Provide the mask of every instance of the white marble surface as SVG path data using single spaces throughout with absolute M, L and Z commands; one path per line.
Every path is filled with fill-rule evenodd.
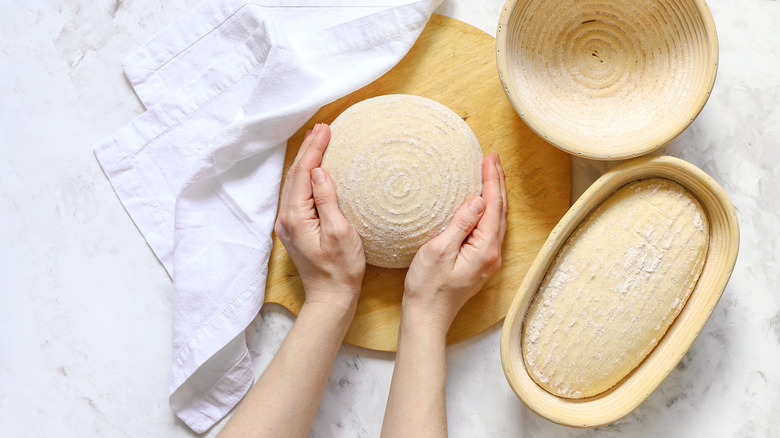
M 171 346 L 171 282 L 122 207 L 92 155 L 94 144 L 144 111 L 121 73 L 120 62 L 125 56 L 194 5 L 198 0 L 136 1 L 43 0 L 16 2 L 2 1 L 0 20 L 0 437 L 85 436 L 157 436 L 186 437 L 194 435 L 173 414 L 167 404 Z M 780 2 L 767 0 L 711 0 L 711 7 L 720 36 L 720 68 L 712 97 L 694 124 L 663 150 L 700 166 L 724 186 L 737 208 L 741 229 L 741 251 L 733 276 L 712 317 L 684 359 L 644 404 L 623 420 L 595 430 L 578 430 L 555 425 L 530 412 L 510 391 L 500 365 L 498 347 L 500 325 L 448 349 L 448 412 L 451 437 L 659 436 L 780 436 L 780 275 L 778 266 L 780 223 L 780 49 Z M 312 437 L 378 437 L 393 364 L 393 356 L 344 345 L 338 359 L 312 431 Z M 285 310 L 267 305 L 248 331 L 258 373 L 265 368 L 293 321 Z M 503 1 L 446 0 L 438 12 L 463 20 L 493 35 Z M 573 163 L 576 195 L 608 165 L 580 160 Z

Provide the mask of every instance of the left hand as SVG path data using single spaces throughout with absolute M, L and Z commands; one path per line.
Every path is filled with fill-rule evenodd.
M 330 127 L 325 124 L 317 124 L 306 137 L 289 171 L 281 194 L 279 212 L 274 229 L 298 270 L 306 293 L 306 303 L 314 302 L 332 304 L 353 304 L 359 295 L 366 264 L 360 236 L 339 210 L 335 185 L 327 171 L 318 167 L 330 138 Z

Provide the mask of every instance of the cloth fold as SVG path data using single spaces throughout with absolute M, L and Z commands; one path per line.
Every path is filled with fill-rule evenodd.
M 125 73 L 147 111 L 97 146 L 95 154 L 122 203 L 173 280 L 173 355 L 169 402 L 178 416 L 197 433 L 203 432 L 224 416 L 250 388 L 254 377 L 244 332 L 262 306 L 286 141 L 324 105 L 372 82 L 391 68 L 408 52 L 440 0 L 408 1 L 282 1 L 210 0 L 201 4 L 134 53 L 124 63 Z

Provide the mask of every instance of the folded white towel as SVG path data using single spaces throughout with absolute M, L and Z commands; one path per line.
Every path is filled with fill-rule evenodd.
M 254 375 L 243 332 L 262 306 L 286 142 L 320 107 L 373 81 L 394 66 L 409 50 L 440 0 L 352 1 L 265 1 L 213 0 L 203 3 L 128 58 L 124 66 L 128 78 L 148 111 L 95 148 L 95 155 L 129 214 L 173 279 L 173 355 L 170 404 L 179 417 L 197 433 L 207 430 L 236 404 L 251 386 Z

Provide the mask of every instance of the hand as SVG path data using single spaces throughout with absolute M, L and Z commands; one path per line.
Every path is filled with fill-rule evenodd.
M 444 231 L 421 247 L 412 262 L 406 277 L 398 339 L 398 351 L 382 431 L 383 438 L 447 436 L 446 405 L 446 334 L 455 316 L 464 303 L 481 289 L 485 282 L 498 271 L 501 263 L 501 248 L 506 228 L 507 200 L 504 174 L 496 153 L 484 159 L 482 168 L 483 180 L 483 196 L 470 199 L 459 208 Z
M 439 235 L 422 246 L 413 259 L 405 280 L 402 314 L 414 318 L 418 317 L 446 333 L 455 316 L 465 302 L 477 293 L 488 279 L 499 270 L 501 263 L 501 247 L 506 230 L 507 200 L 505 176 L 497 154 L 492 154 L 484 159 L 482 167 L 483 183 L 482 196 L 470 199 L 457 210 L 447 228 Z
M 335 185 L 327 171 L 318 167 L 330 138 L 330 127 L 325 124 L 317 124 L 306 136 L 289 171 L 281 194 L 279 212 L 274 229 L 298 270 L 306 293 L 306 303 L 317 302 L 331 304 L 354 304 L 358 297 L 365 268 L 365 257 L 359 235 L 338 209 Z
M 340 346 L 353 318 L 365 268 L 365 259 L 360 238 L 338 209 L 335 187 L 327 172 L 318 168 L 330 138 L 330 130 L 327 125 L 317 124 L 307 135 L 289 171 L 281 194 L 279 214 L 274 229 L 297 268 L 306 292 L 306 300 L 298 316 L 276 355 L 258 381 L 240 403 L 220 435 L 225 438 L 254 436 L 269 437 L 306 437 L 310 429 Z

